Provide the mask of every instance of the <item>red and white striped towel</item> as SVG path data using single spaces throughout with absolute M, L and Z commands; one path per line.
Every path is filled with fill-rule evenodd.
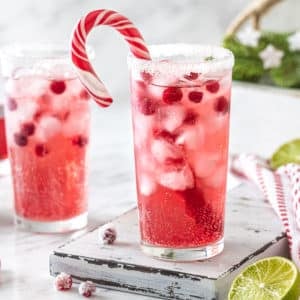
M 279 217 L 280 218 L 286 233 L 289 245 L 291 257 L 300 271 L 300 165 L 294 164 L 288 164 L 279 168 L 275 172 L 268 167 L 267 161 L 257 156 L 249 154 L 242 154 L 233 157 L 231 168 L 232 173 L 241 177 L 247 178 L 256 184 L 263 193 L 264 197 L 268 200 Z

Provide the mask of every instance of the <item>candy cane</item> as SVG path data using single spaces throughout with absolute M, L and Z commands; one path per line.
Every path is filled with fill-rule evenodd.
M 109 106 L 112 102 L 112 98 L 104 85 L 94 70 L 88 58 L 86 50 L 86 40 L 88 35 L 93 28 L 99 25 L 106 25 L 115 29 L 121 33 L 129 44 L 130 50 L 135 57 L 150 60 L 150 55 L 145 43 L 143 37 L 133 23 L 124 16 L 114 11 L 102 9 L 99 10 L 91 11 L 79 21 L 72 35 L 71 56 L 72 61 L 78 73 L 79 78 L 88 91 L 98 104 L 104 107 Z

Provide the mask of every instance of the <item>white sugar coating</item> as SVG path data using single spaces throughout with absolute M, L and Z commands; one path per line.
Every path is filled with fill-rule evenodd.
M 87 282 L 81 282 L 79 286 L 78 285 L 78 290 L 79 294 L 86 297 L 90 297 L 96 290 L 96 286 L 93 282 L 89 281 L 85 281 Z
M 41 116 L 41 117 L 37 126 L 36 127 L 36 131 L 35 135 L 38 141 L 43 142 L 45 142 L 60 132 L 62 128 L 62 124 L 60 120 L 56 118 L 51 116 L 45 115 L 46 116 Z
M 153 177 L 147 174 L 140 174 L 139 177 L 139 189 L 142 195 L 143 194 L 145 196 L 149 196 L 155 192 L 156 188 L 156 183 Z
M 98 228 L 98 241 L 101 245 L 110 244 L 111 244 L 115 241 L 117 237 L 117 233 L 115 225 L 112 223 L 108 223 Z
M 181 149 L 177 146 L 166 141 L 167 140 L 161 139 L 154 139 L 151 145 L 151 152 L 153 156 L 159 163 L 163 163 L 169 158 L 175 159 L 180 158 L 182 157 L 182 153 Z
M 187 150 L 199 150 L 202 146 L 204 142 L 204 129 L 202 125 L 201 124 L 197 124 L 197 125 L 186 126 L 181 129 L 183 129 L 180 134 L 177 138 L 175 143 L 179 145 L 184 145 Z
M 135 71 L 133 75 L 145 71 L 151 74 L 155 77 L 154 80 L 169 77 L 171 78 L 175 73 L 178 77 L 182 77 L 191 72 L 200 73 L 205 75 L 214 74 L 222 74 L 227 71 L 232 69 L 234 58 L 232 53 L 227 49 L 217 47 L 193 44 L 165 44 L 163 45 L 154 45 L 148 47 L 152 60 L 137 59 L 130 53 L 128 57 L 128 64 L 130 69 Z
M 26 77 L 21 77 L 17 79 L 9 79 L 6 81 L 5 88 L 6 92 L 10 97 L 15 98 L 21 98 L 25 97 L 26 98 L 30 97 L 34 98 L 39 97 L 46 93 L 47 93 L 49 85 L 49 81 L 46 80 L 42 78 L 30 76 L 24 76 Z
M 89 112 L 89 108 L 88 103 L 84 101 L 82 105 L 78 105 L 70 111 L 70 113 L 68 117 L 63 123 L 62 129 L 65 136 L 70 137 L 75 136 L 73 135 L 83 134 L 89 130 L 89 119 L 90 115 Z
M 218 156 L 210 153 L 200 152 L 199 152 L 198 156 L 197 153 L 193 159 L 194 160 L 192 164 L 196 177 L 200 178 L 207 177 L 211 176 L 215 171 L 218 165 Z
M 183 106 L 179 105 L 174 106 L 160 107 L 157 113 L 158 117 L 158 119 L 163 129 L 168 130 L 166 131 L 172 132 L 176 130 L 179 126 L 181 126 L 186 116 L 186 112 Z
M 178 171 L 161 172 L 157 175 L 158 177 L 158 181 L 161 185 L 170 189 L 175 190 L 182 191 L 194 187 L 194 176 L 189 166 L 187 165 L 180 170 Z

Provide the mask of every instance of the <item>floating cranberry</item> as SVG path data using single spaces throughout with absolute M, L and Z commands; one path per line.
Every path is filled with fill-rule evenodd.
M 194 80 L 198 79 L 199 75 L 199 74 L 195 72 L 191 72 L 188 74 L 184 75 L 184 78 L 188 80 Z
M 7 101 L 7 106 L 9 111 L 13 111 L 17 110 L 18 106 L 18 105 L 15 99 L 11 98 L 8 98 Z
M 195 91 L 193 91 L 188 94 L 189 100 L 196 103 L 200 103 L 202 100 L 203 96 L 203 92 Z
M 46 156 L 49 152 L 48 147 L 47 149 L 46 145 L 42 144 L 37 144 L 35 147 L 35 152 L 37 156 L 42 157 Z
M 53 93 L 57 94 L 61 94 L 65 91 L 66 87 L 66 85 L 64 81 L 52 81 L 50 86 L 50 90 L 51 89 Z
M 80 99 L 85 100 L 89 100 L 90 98 L 90 96 L 88 92 L 84 89 L 82 89 L 79 95 Z
M 77 136 L 75 136 L 72 140 L 72 144 L 76 146 L 83 147 L 87 145 L 88 144 L 88 140 L 85 136 L 79 135 Z
M 34 134 L 35 130 L 35 126 L 34 123 L 30 122 L 26 122 L 21 125 L 21 133 L 26 136 L 30 136 Z
M 143 98 L 139 100 L 138 104 L 138 108 L 141 113 L 145 115 L 151 115 L 155 113 L 157 108 L 157 104 L 152 100 L 148 98 Z
M 197 122 L 198 116 L 195 112 L 191 111 L 189 111 L 189 113 L 188 111 L 184 120 L 184 123 L 189 125 L 193 125 Z
M 17 145 L 23 147 L 27 145 L 28 141 L 28 140 L 27 136 L 21 133 L 15 133 L 14 136 L 14 140 Z
M 168 104 L 172 104 L 181 101 L 183 95 L 181 89 L 177 87 L 169 87 L 165 89 L 162 96 L 163 97 L 163 101 Z
M 216 112 L 225 114 L 226 113 L 229 111 L 229 103 L 225 96 L 221 96 L 217 98 L 214 104 L 214 108 Z
M 207 82 L 206 80 L 205 87 L 206 85 L 206 90 L 212 93 L 216 93 L 219 89 L 220 86 L 218 81 L 214 80 L 208 80 Z
M 141 77 L 145 82 L 150 83 L 152 80 L 153 76 L 151 74 L 144 70 L 145 71 L 143 71 L 140 73 Z
M 177 135 L 175 134 L 173 134 L 165 130 L 154 130 L 154 137 L 158 139 L 162 138 L 163 139 L 169 142 L 170 143 L 174 143 L 177 137 Z

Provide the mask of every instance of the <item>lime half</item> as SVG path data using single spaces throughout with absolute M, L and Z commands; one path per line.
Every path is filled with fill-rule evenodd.
M 228 300 L 298 300 L 300 293 L 300 277 L 296 266 L 289 260 L 282 257 L 272 257 L 260 260 L 249 266 L 238 275 L 233 282 L 228 296 Z
M 272 156 L 270 162 L 272 169 L 276 169 L 281 166 L 290 163 L 295 163 L 300 164 L 300 139 L 297 139 L 286 143 L 279 148 Z

